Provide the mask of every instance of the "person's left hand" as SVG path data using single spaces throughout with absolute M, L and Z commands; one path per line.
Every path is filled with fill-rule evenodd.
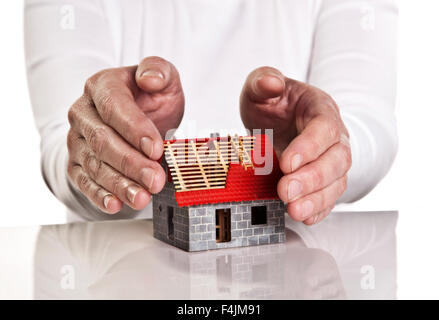
M 283 76 L 278 70 L 268 67 L 263 67 L 255 70 L 249 75 L 241 93 L 240 106 L 241 118 L 246 128 L 251 130 L 256 129 L 274 128 L 273 142 L 275 151 L 279 158 L 280 167 L 284 174 L 278 184 L 278 194 L 281 200 L 287 203 L 287 211 L 294 220 L 301 221 L 308 225 L 318 223 L 329 214 L 335 205 L 337 199 L 344 193 L 347 183 L 347 173 L 351 165 L 351 154 L 348 132 L 342 121 L 337 105 L 331 97 L 321 90 L 312 86 Z

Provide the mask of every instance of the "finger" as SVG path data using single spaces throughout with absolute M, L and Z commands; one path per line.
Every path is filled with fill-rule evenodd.
M 151 200 L 151 194 L 145 190 L 139 185 L 124 176 L 103 162 L 100 162 L 100 169 L 90 168 L 88 170 L 96 170 L 91 174 L 95 174 L 95 181 L 100 185 L 106 189 L 109 190 L 121 200 L 135 210 L 143 210 Z
M 74 125 L 87 142 L 96 158 L 106 163 L 125 176 L 139 183 L 151 193 L 156 193 L 160 192 L 164 185 L 166 178 L 164 171 L 158 162 L 151 160 L 147 158 L 127 143 L 111 128 L 102 123 L 94 108 L 82 108 L 81 116 L 74 121 Z
M 288 213 L 290 217 L 297 221 L 305 221 L 310 218 L 318 216 L 317 214 L 334 205 L 339 197 L 343 194 L 346 189 L 346 185 L 347 179 L 346 175 L 331 184 L 327 187 L 321 190 L 307 195 L 299 199 L 292 202 L 288 203 L 287 208 Z
M 150 93 L 155 93 L 160 92 L 165 93 L 177 90 L 180 88 L 180 80 L 178 72 L 174 65 L 163 58 L 152 56 L 143 59 L 138 65 L 135 76 L 137 84 L 143 91 Z
M 290 174 L 283 176 L 279 181 L 277 189 L 279 197 L 286 202 L 291 202 L 306 195 L 322 189 L 328 186 L 338 179 L 345 175 L 351 165 L 351 153 L 349 147 L 342 143 L 338 143 L 325 152 L 321 157 Z
M 108 190 L 114 195 L 131 207 L 136 210 L 141 210 L 151 201 L 151 194 L 136 183 L 121 174 L 104 162 L 98 160 L 94 154 L 88 146 L 83 138 L 78 138 L 71 151 L 71 160 L 80 164 L 86 174 L 99 185 Z
M 302 222 L 306 225 L 313 225 L 318 223 L 323 220 L 332 212 L 333 208 L 333 206 L 328 208 L 327 208 L 324 210 L 311 217 L 304 221 Z
M 84 103 L 90 104 L 95 106 L 98 113 L 103 122 L 113 128 L 128 142 L 137 149 L 140 150 L 150 158 L 157 161 L 162 155 L 163 151 L 163 145 L 162 138 L 159 131 L 151 120 L 144 114 L 135 101 L 132 93 L 128 85 L 119 78 L 127 77 L 124 71 L 115 71 L 112 73 L 107 73 L 90 78 L 87 82 L 85 90 L 86 96 L 90 97 L 92 101 L 87 101 L 87 97 L 84 98 Z
M 243 98 L 246 98 L 256 103 L 264 103 L 271 99 L 281 96 L 283 94 L 285 87 L 285 81 L 284 77 L 281 72 L 274 68 L 268 67 L 262 67 L 251 72 L 247 78 L 243 88 L 242 95 Z
M 341 127 L 338 120 L 328 116 L 318 116 L 309 121 L 305 128 L 288 146 L 283 152 L 280 158 L 279 164 L 282 171 L 286 174 L 293 172 L 304 165 L 313 161 L 319 157 L 332 146 L 341 141 L 345 142 L 348 141 L 348 135 L 346 130 Z
M 101 210 L 107 213 L 112 214 L 116 213 L 121 210 L 122 206 L 122 202 L 113 195 L 108 191 L 103 188 L 93 181 L 85 172 L 80 165 L 71 162 L 68 167 L 68 173 L 71 180 L 80 191 L 93 203 Z

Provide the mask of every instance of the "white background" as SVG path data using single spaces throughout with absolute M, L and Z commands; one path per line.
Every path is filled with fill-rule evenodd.
M 439 20 L 437 16 L 439 9 L 439 0 L 400 0 L 398 71 L 398 94 L 396 111 L 398 122 L 400 144 L 398 156 L 391 171 L 378 187 L 366 197 L 355 204 L 347 206 L 350 210 L 400 210 L 398 232 L 404 236 L 398 236 L 398 252 L 400 280 L 398 285 L 406 288 L 407 296 L 438 297 L 435 287 L 427 285 L 431 280 L 431 275 L 439 272 L 439 259 L 437 252 L 424 252 L 424 246 L 435 241 L 438 245 L 439 213 L 437 202 L 439 198 L 439 151 L 438 135 L 439 123 Z M 64 207 L 49 192 L 40 176 L 39 151 L 39 137 L 35 128 L 28 96 L 23 53 L 23 5 L 20 0 L 0 1 L 0 37 L 2 44 L 0 55 L 0 99 L 2 106 L 0 121 L 0 168 L 1 172 L 0 189 L 1 204 L 0 215 L 0 227 L 60 223 L 64 221 Z M 414 268 L 420 268 L 417 277 L 404 277 L 405 273 L 412 272 Z M 426 285 L 423 292 L 416 291 L 421 284 Z

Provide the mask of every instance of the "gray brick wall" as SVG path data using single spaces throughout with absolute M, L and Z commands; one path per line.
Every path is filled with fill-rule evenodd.
M 173 186 L 167 182 L 164 188 L 159 194 L 153 195 L 153 231 L 154 237 L 165 242 L 185 250 L 189 250 L 189 220 L 188 209 L 179 207 L 175 199 Z M 168 222 L 168 207 L 173 207 L 173 223 L 174 227 L 173 238 L 169 237 Z
M 233 203 L 225 203 L 210 205 L 201 205 L 188 208 L 189 214 L 190 237 L 189 242 L 189 251 L 198 251 L 203 250 L 268 244 L 284 242 L 285 238 L 284 226 L 285 224 L 285 207 L 281 200 L 263 200 L 259 201 L 253 201 Z M 216 242 L 215 225 L 215 217 L 217 209 L 231 209 L 231 241 L 227 242 Z M 260 225 L 252 225 L 251 220 L 251 207 L 256 206 L 267 206 L 267 223 Z
M 285 238 L 285 206 L 281 200 L 266 200 L 215 204 L 180 208 L 176 202 L 174 194 L 175 190 L 172 184 L 167 182 L 162 192 L 158 194 L 153 195 L 153 213 L 154 237 L 167 243 L 188 251 L 199 251 L 213 249 L 260 245 L 284 242 Z M 217 242 L 215 230 L 216 229 L 215 218 L 217 209 L 231 209 L 231 241 L 227 242 Z M 266 206 L 267 210 L 267 223 L 260 225 L 252 225 L 251 220 L 251 208 L 255 206 Z M 173 223 L 174 227 L 173 238 L 169 236 L 168 223 L 168 207 L 173 207 Z

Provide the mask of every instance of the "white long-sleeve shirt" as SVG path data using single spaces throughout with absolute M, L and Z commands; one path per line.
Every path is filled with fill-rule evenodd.
M 329 93 L 339 105 L 343 119 L 349 131 L 354 164 L 348 174 L 348 188 L 339 202 L 351 202 L 363 197 L 378 183 L 389 170 L 397 150 L 396 122 L 394 115 L 396 63 L 397 6 L 392 0 L 222 0 L 132 0 L 128 1 L 108 0 L 73 0 L 68 2 L 52 0 L 27 0 L 25 7 L 25 45 L 29 87 L 36 124 L 41 136 L 42 171 L 47 184 L 55 195 L 80 217 L 87 219 L 109 219 L 109 215 L 103 214 L 69 184 L 66 172 L 67 158 L 66 136 L 68 129 L 67 113 L 69 108 L 82 93 L 86 79 L 102 69 L 137 64 L 143 57 L 155 55 L 171 61 L 179 70 L 186 99 L 185 114 L 178 133 L 178 137 L 205 137 L 212 132 L 229 133 L 243 133 L 244 128 L 239 115 L 239 95 L 245 79 L 253 69 L 265 65 L 277 68 L 286 76 L 311 84 Z M 119 218 L 140 215 L 129 210 L 111 217 Z M 142 216 L 151 210 L 147 206 Z

